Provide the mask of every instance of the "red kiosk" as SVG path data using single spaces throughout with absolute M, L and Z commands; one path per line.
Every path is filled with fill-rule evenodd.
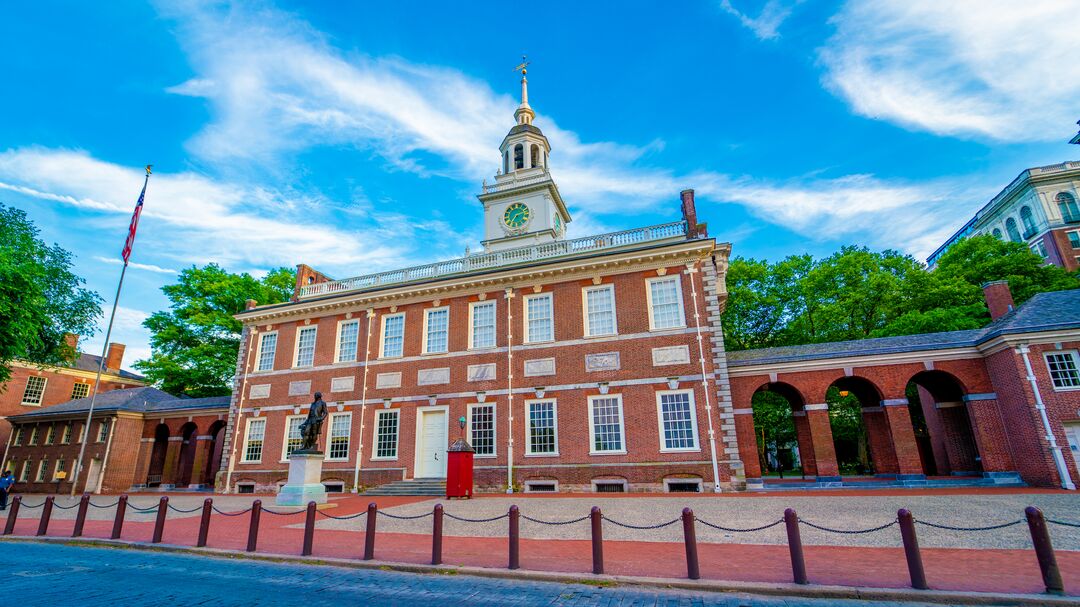
M 448 448 L 447 459 L 446 498 L 471 498 L 473 491 L 473 466 L 474 450 L 464 437 L 464 430 L 466 423 L 466 419 L 463 415 L 459 420 L 459 424 L 462 431 L 462 437 L 458 439 Z

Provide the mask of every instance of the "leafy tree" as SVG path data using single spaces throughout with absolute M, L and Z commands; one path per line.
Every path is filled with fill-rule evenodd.
M 728 301 L 723 318 L 726 338 L 732 350 L 766 347 L 785 344 L 787 340 L 785 333 L 791 319 L 805 310 L 807 304 L 801 291 L 802 279 L 812 266 L 813 260 L 809 255 L 789 257 L 774 265 L 754 259 L 735 258 L 730 264 L 727 273 Z
M 23 211 L 0 204 L 0 384 L 6 383 L 12 375 L 9 366 L 14 359 L 48 365 L 68 365 L 77 354 L 64 340 L 65 332 L 91 336 L 96 328 L 96 321 L 101 315 L 101 297 L 83 286 L 86 281 L 71 271 L 72 254 L 56 245 L 49 246 L 39 238 L 40 232 Z
M 796 434 L 790 403 L 780 394 L 766 390 L 762 390 L 754 394 L 751 401 L 759 452 L 758 456 L 763 472 L 771 468 L 765 454 L 774 448 L 781 449 L 785 448 L 796 440 Z M 781 460 L 782 465 L 788 463 Z
M 1080 287 L 1077 275 L 1057 266 L 1045 264 L 1044 259 L 1020 243 L 1002 240 L 990 235 L 982 235 L 964 239 L 950 247 L 941 257 L 933 274 L 961 280 L 969 285 L 975 300 L 982 301 L 981 286 L 987 282 L 997 280 L 1007 280 L 1017 306 L 1026 301 L 1039 292 L 1054 291 Z
M 244 310 L 246 299 L 253 299 L 264 305 L 286 301 L 291 297 L 295 284 L 295 271 L 288 268 L 277 268 L 259 280 L 246 273 L 232 274 L 214 263 L 201 268 L 193 266 L 182 271 L 176 284 L 164 286 L 163 291 L 170 301 L 170 310 L 155 312 L 142 324 L 151 331 L 152 357 L 134 365 L 160 388 L 169 393 L 200 397 L 230 394 L 230 380 L 234 376 L 242 326 L 233 316 Z

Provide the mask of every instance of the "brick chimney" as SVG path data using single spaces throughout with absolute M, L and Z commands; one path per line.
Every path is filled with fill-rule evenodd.
M 73 350 L 77 351 L 78 347 L 79 335 L 71 333 L 64 333 L 64 340 L 67 346 Z
M 297 264 L 296 283 L 294 292 L 293 301 L 297 301 L 302 287 L 313 284 L 332 281 L 332 279 L 324 274 L 315 270 L 305 264 Z
M 110 343 L 108 348 L 105 367 L 111 371 L 116 371 L 120 370 L 126 345 L 118 343 Z
M 1013 310 L 1015 306 L 1013 298 L 1007 281 L 1003 280 L 987 282 L 982 286 L 987 307 L 993 321 Z
M 706 225 L 698 223 L 697 218 L 695 202 L 695 193 L 693 189 L 687 189 L 680 192 L 682 217 L 687 225 L 688 237 L 693 238 L 699 236 L 706 236 Z
M 245 303 L 245 310 L 251 310 L 257 307 L 257 301 L 253 299 L 247 299 Z

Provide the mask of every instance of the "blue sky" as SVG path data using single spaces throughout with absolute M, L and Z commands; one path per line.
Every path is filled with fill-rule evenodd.
M 481 239 L 481 208 L 474 195 L 499 167 L 498 143 L 512 124 L 520 84 L 512 69 L 524 52 L 530 57 L 530 102 L 552 144 L 551 168 L 572 214 L 570 237 L 678 219 L 678 191 L 696 187 L 700 218 L 739 255 L 774 259 L 796 253 L 827 254 L 846 243 L 897 249 L 923 257 L 1024 168 L 1079 158 L 1080 150 L 1065 144 L 1080 117 L 1080 12 L 1067 0 L 1013 2 L 716 0 L 709 2 L 481 3 L 57 2 L 7 4 L 0 19 L 0 70 L 6 85 L 0 100 L 0 201 L 26 210 L 49 239 L 76 253 L 76 269 L 111 303 L 126 227 L 146 162 L 155 164 L 129 278 L 120 303 L 116 339 L 129 345 L 128 363 L 150 353 L 141 320 L 167 303 L 158 290 L 186 266 L 214 261 L 233 271 L 254 272 L 304 262 L 339 278 L 461 255 Z M 90 352 L 99 350 L 104 331 L 83 344 Z

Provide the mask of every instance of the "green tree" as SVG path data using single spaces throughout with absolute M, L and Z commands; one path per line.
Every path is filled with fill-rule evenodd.
M 10 364 L 14 359 L 47 365 L 69 365 L 77 353 L 64 341 L 65 332 L 87 336 L 94 334 L 97 319 L 101 316 L 101 297 L 83 286 L 86 281 L 71 271 L 72 255 L 57 245 L 49 246 L 39 238 L 40 232 L 23 211 L 0 204 L 0 385 L 10 380 Z
M 775 449 L 784 449 L 796 440 L 796 433 L 792 413 L 791 405 L 786 398 L 776 392 L 761 390 L 754 394 L 751 401 L 753 412 L 754 426 L 757 433 L 758 453 L 759 461 L 763 471 L 770 471 L 771 467 L 766 457 L 766 452 Z
M 262 305 L 283 302 L 291 297 L 295 284 L 295 271 L 288 268 L 277 268 L 259 280 L 246 273 L 232 274 L 214 263 L 201 268 L 193 266 L 182 271 L 176 284 L 164 286 L 163 291 L 170 301 L 170 310 L 155 312 L 143 324 L 151 333 L 152 357 L 134 365 L 158 387 L 169 393 L 201 397 L 230 394 L 230 381 L 234 375 L 242 326 L 233 316 L 244 310 L 246 299 L 254 299 Z
M 786 345 L 790 339 L 788 326 L 794 317 L 814 311 L 814 303 L 803 289 L 805 276 L 813 267 L 813 258 L 807 255 L 789 257 L 775 264 L 753 259 L 735 258 L 730 263 L 727 274 L 728 299 L 723 318 L 725 336 L 729 349 L 736 350 Z
M 982 301 L 981 286 L 987 282 L 998 280 L 1007 280 L 1017 306 L 1038 293 L 1077 288 L 1080 284 L 1076 273 L 1070 273 L 1057 266 L 1046 264 L 1044 259 L 1020 243 L 1001 240 L 989 234 L 964 239 L 951 246 L 940 258 L 933 273 L 943 278 L 955 278 L 969 285 L 972 301 Z

